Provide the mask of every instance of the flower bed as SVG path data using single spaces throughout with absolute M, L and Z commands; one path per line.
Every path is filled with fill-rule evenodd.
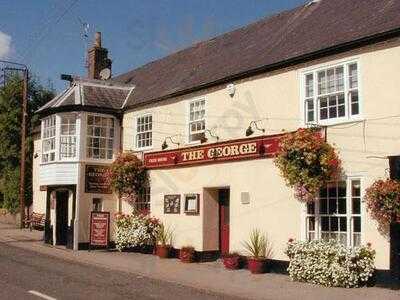
M 290 240 L 285 253 L 290 257 L 290 264 L 288 270 L 290 276 L 293 281 L 307 282 L 321 285 L 329 287 L 356 287 L 364 285 L 368 282 L 373 275 L 374 271 L 374 265 L 375 251 L 371 249 L 370 245 L 353 248 L 348 248 L 334 241 L 325 241 L 319 240 L 315 241 L 301 242 Z
M 115 238 L 116 248 L 120 251 L 140 247 L 151 246 L 155 246 L 156 236 L 158 231 L 160 227 L 160 223 L 158 219 L 150 217 L 149 215 L 143 214 L 135 214 L 129 215 L 117 214 L 115 221 Z

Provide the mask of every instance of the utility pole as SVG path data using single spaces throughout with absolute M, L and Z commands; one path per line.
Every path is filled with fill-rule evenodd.
M 24 226 L 25 212 L 25 187 L 26 165 L 26 145 L 27 123 L 27 116 L 28 94 L 28 82 L 29 78 L 28 69 L 26 65 L 10 61 L 0 60 L 0 62 L 6 65 L 6 67 L 2 69 L 5 70 L 10 70 L 22 72 L 23 76 L 23 91 L 21 108 L 22 112 L 21 121 L 21 144 L 20 167 L 20 179 L 19 194 L 20 216 L 20 226 L 21 230 Z M 22 68 L 13 68 L 7 67 L 9 64 L 14 65 L 21 67 Z
M 21 230 L 24 226 L 25 212 L 25 185 L 26 163 L 26 141 L 27 127 L 26 123 L 27 115 L 28 90 L 28 69 L 23 69 L 23 90 L 22 109 L 21 132 L 21 148 L 20 171 L 20 189 L 19 194 L 20 212 L 21 222 L 20 226 Z

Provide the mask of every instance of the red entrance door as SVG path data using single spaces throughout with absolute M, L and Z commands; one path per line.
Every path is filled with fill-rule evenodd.
M 220 190 L 219 191 L 219 204 L 220 226 L 220 230 L 219 228 L 220 236 L 220 248 L 221 254 L 225 254 L 229 253 L 229 221 L 230 217 L 229 208 L 229 196 L 230 192 L 229 189 L 222 189 Z

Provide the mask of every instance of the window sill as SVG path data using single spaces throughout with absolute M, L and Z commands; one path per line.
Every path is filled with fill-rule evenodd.
M 143 152 L 147 151 L 154 150 L 154 147 L 152 146 L 150 147 L 138 148 L 134 148 L 133 151 L 136 152 Z
M 358 117 L 354 117 L 350 119 L 348 118 L 336 119 L 320 121 L 316 123 L 304 123 L 304 126 L 307 127 L 315 125 L 320 126 L 333 126 L 350 124 L 355 123 L 361 123 L 365 121 L 365 118 L 364 118 L 360 116 Z

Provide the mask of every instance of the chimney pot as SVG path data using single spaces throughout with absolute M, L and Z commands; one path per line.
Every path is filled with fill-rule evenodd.
M 95 35 L 94 47 L 101 48 L 101 32 L 96 32 Z

